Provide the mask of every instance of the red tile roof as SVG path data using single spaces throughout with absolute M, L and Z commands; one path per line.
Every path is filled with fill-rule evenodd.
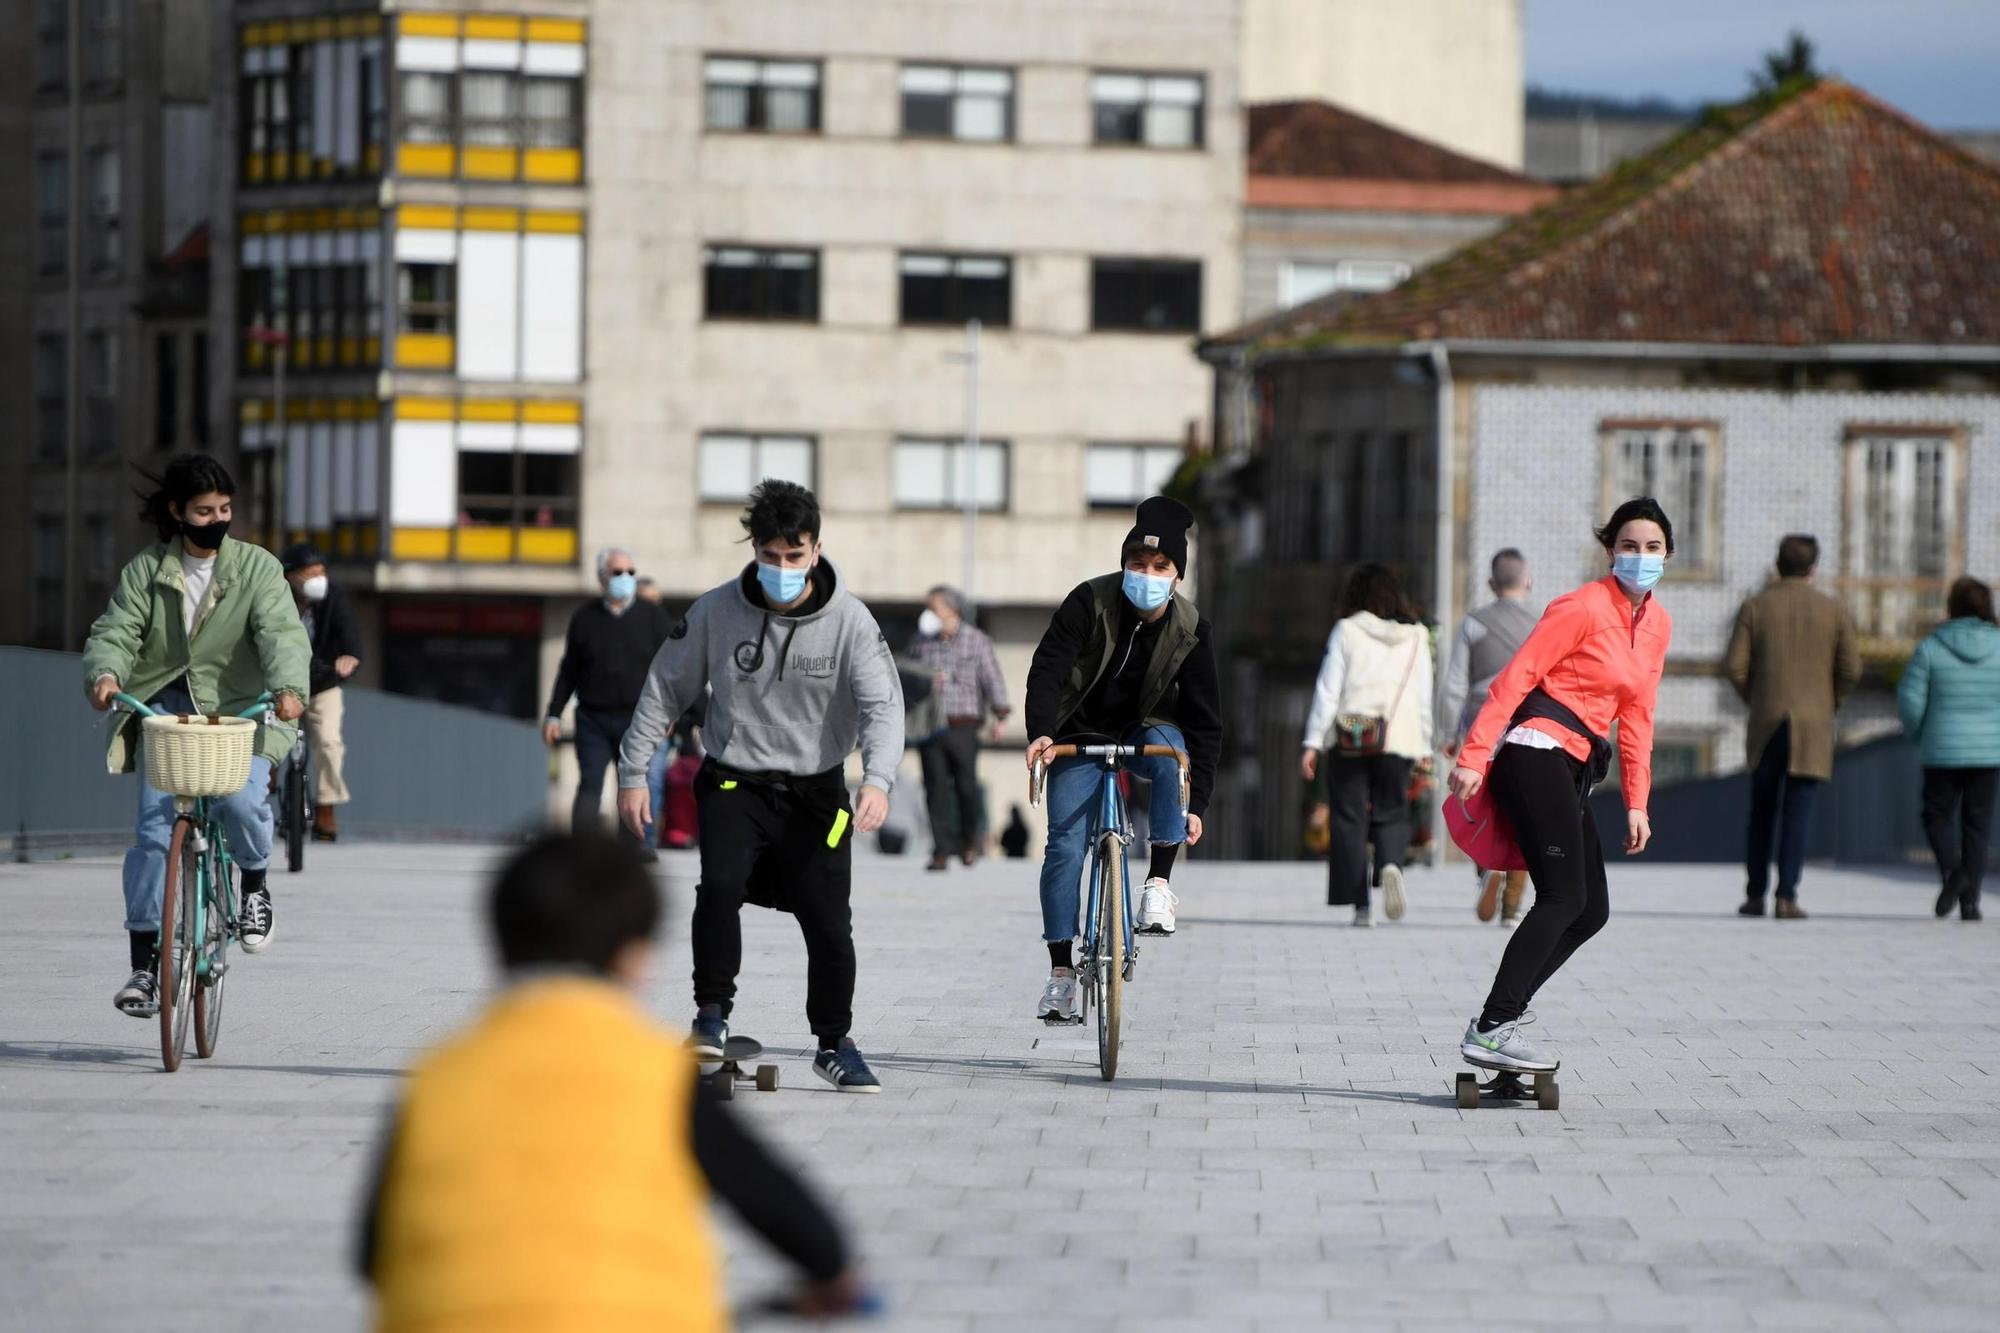
M 1849 85 L 1829 81 L 1713 111 L 1686 132 L 1594 183 L 1576 189 L 1384 293 L 1353 302 L 1317 302 L 1214 341 L 1226 345 L 1378 344 L 1434 339 L 1672 342 L 1794 346 L 1834 344 L 2000 344 L 2000 171 Z
M 1247 168 L 1250 177 L 1330 178 L 1433 183 L 1536 184 L 1526 176 L 1458 153 L 1323 101 L 1287 101 L 1249 106 Z

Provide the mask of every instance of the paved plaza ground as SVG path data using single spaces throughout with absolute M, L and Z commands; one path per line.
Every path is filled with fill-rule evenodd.
M 738 1027 L 780 1052 L 785 1087 L 735 1103 L 839 1199 L 893 1308 L 890 1330 L 1106 1329 L 1827 1328 L 1995 1329 L 2000 1316 L 2000 927 L 1934 922 L 1926 880 L 1821 871 L 1808 878 L 1809 923 L 1738 920 L 1736 874 L 1715 868 L 1614 869 L 1612 923 L 1538 999 L 1539 1032 L 1563 1053 L 1562 1109 L 1456 1109 L 1449 1091 L 1459 1035 L 1484 992 L 1504 936 L 1472 919 L 1469 875 L 1416 872 L 1409 919 L 1362 933 L 1326 907 L 1315 867 L 1199 863 L 1183 868 L 1181 935 L 1145 947 L 1129 1002 L 1122 1076 L 1102 1084 L 1082 1030 L 1047 1030 L 1030 1017 L 1043 972 L 1032 862 L 994 863 L 932 877 L 909 859 L 858 864 L 859 1037 L 887 1086 L 878 1098 L 835 1095 L 804 1064 L 803 951 L 790 920 L 750 909 Z M 491 981 L 475 905 L 491 850 L 459 847 L 316 847 L 304 875 L 278 878 L 279 934 L 270 952 L 233 971 L 219 1058 L 162 1074 L 151 1026 L 118 1016 L 108 1003 L 125 964 L 113 862 L 0 867 L 0 1328 L 28 1330 L 360 1328 L 367 1308 L 347 1265 L 357 1193 L 401 1069 L 475 1010 Z M 676 866 L 674 926 L 649 1003 L 665 1019 L 685 1020 L 685 891 Z M 731 1288 L 744 1297 L 777 1286 L 783 1271 L 731 1230 Z

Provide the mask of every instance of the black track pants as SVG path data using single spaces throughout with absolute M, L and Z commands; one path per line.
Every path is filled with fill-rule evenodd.
M 1512 825 L 1536 890 L 1533 904 L 1510 937 L 1481 1016 L 1484 1024 L 1517 1020 L 1540 988 L 1608 919 L 1608 893 L 1604 860 L 1595 822 L 1578 791 L 1584 766 L 1565 752 L 1505 744 L 1495 758 L 1488 778 L 1495 802 Z

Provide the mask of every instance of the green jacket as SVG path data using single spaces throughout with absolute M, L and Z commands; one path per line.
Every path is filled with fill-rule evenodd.
M 303 703 L 309 700 L 310 643 L 278 559 L 262 548 L 225 537 L 218 553 L 214 578 L 190 636 L 184 631 L 184 583 L 178 542 L 157 544 L 140 553 L 123 568 L 107 609 L 92 625 L 82 661 L 86 687 L 107 672 L 116 677 L 123 691 L 146 701 L 185 676 L 197 709 L 231 716 L 250 708 L 260 693 L 290 691 Z M 116 712 L 107 730 L 107 767 L 116 774 L 133 770 L 137 721 Z M 258 752 L 277 763 L 294 745 L 296 728 L 276 723 L 259 731 Z

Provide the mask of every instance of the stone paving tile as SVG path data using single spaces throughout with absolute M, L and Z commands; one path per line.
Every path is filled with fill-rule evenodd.
M 887 1084 L 879 1098 L 834 1096 L 808 1074 L 800 946 L 792 922 L 751 910 L 737 1029 L 762 1038 L 784 1071 L 780 1094 L 741 1096 L 736 1107 L 835 1196 L 891 1305 L 894 1333 L 1043 1330 L 1090 1305 L 1093 1325 L 1134 1330 L 1456 1329 L 1493 1320 L 1498 1279 L 1510 1329 L 1993 1329 L 2000 1295 L 2000 970 L 1981 931 L 1931 921 L 1922 878 L 1813 871 L 1806 891 L 1816 916 L 1797 925 L 1735 919 L 1738 875 L 1718 868 L 1615 867 L 1613 922 L 1538 999 L 1543 1034 L 1564 1056 L 1561 1111 L 1455 1107 L 1456 1042 L 1506 938 L 1472 919 L 1465 875 L 1412 871 L 1409 919 L 1356 933 L 1319 904 L 1324 878 L 1314 866 L 1191 863 L 1181 871 L 1182 933 L 1143 945 L 1116 1083 L 1098 1078 L 1093 1034 L 1023 1022 L 1042 972 L 1032 864 L 999 863 L 928 877 L 912 862 L 863 858 L 857 867 L 858 1036 Z M 365 1294 L 346 1272 L 355 1204 L 401 1070 L 479 1009 L 492 982 L 477 906 L 490 848 L 316 847 L 307 873 L 278 880 L 281 933 L 272 952 L 234 971 L 219 1058 L 160 1074 L 151 1028 L 116 1016 L 106 998 L 122 975 L 113 861 L 1 867 L 0 994 L 0 1328 L 352 1329 L 365 1321 Z M 229 1251 L 247 1229 L 261 1237 L 262 1280 L 231 1271 L 211 1309 L 161 1312 L 157 1290 Z M 647 1003 L 666 1020 L 683 1020 L 689 863 L 669 861 L 671 935 Z M 784 1283 L 784 1268 L 725 1216 L 731 1290 L 746 1299 Z

